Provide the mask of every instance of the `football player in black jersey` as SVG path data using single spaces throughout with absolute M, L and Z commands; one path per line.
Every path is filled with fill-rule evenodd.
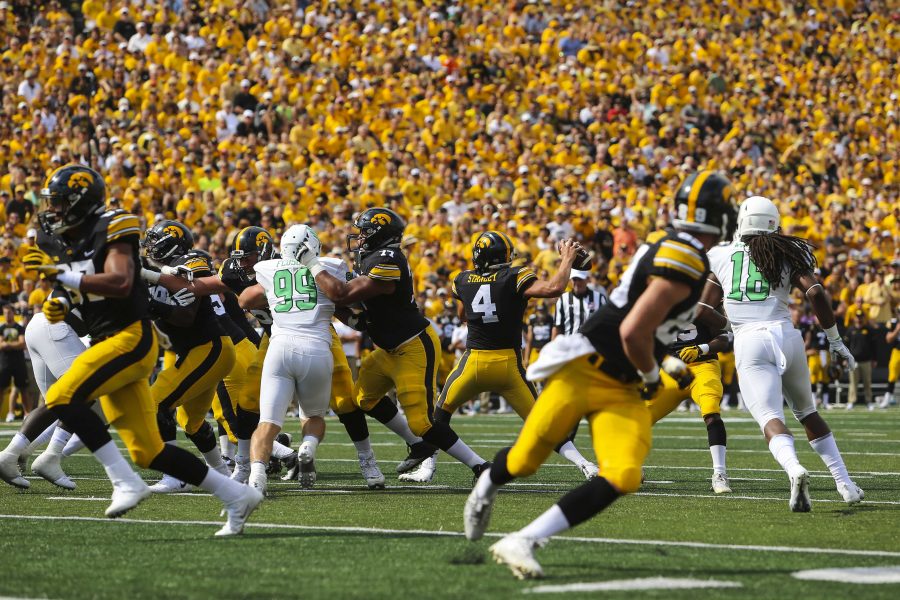
M 528 323 L 526 331 L 526 343 L 525 350 L 523 354 L 523 362 L 526 367 L 537 359 L 541 350 L 551 339 L 553 328 L 553 318 L 550 313 L 549 308 L 546 304 L 540 303 L 536 310 L 528 319 Z
M 828 387 L 830 380 L 829 374 L 831 363 L 830 359 L 829 344 L 826 333 L 821 328 L 817 327 L 810 321 L 799 327 L 804 337 L 804 341 L 806 349 L 808 367 L 810 372 L 810 381 L 813 387 L 814 395 L 817 402 L 826 409 L 830 408 L 830 401 Z
M 521 418 L 526 419 L 537 398 L 537 389 L 526 379 L 521 353 L 523 318 L 530 298 L 556 298 L 565 291 L 579 246 L 573 239 L 560 242 L 561 264 L 556 274 L 549 281 L 539 280 L 531 268 L 510 266 L 515 254 L 511 239 L 501 232 L 489 231 L 481 234 L 474 242 L 472 252 L 474 269 L 460 272 L 452 282 L 452 295 L 461 302 L 458 306 L 459 318 L 468 321 L 467 349 L 455 366 L 442 390 L 434 411 L 434 421 L 449 424 L 452 415 L 461 405 L 484 392 L 495 392 L 501 394 Z M 598 467 L 583 457 L 571 441 L 566 438 L 555 449 L 579 468 L 587 478 L 596 476 Z
M 114 484 L 113 501 L 106 515 L 118 517 L 150 494 L 145 484 L 136 481 L 101 420 L 87 405 L 94 398 L 99 398 L 105 415 L 121 436 L 134 462 L 140 467 L 154 469 L 200 487 L 224 501 L 228 521 L 216 535 L 241 534 L 246 519 L 262 500 L 260 492 L 240 485 L 207 466 L 190 453 L 163 442 L 158 429 L 155 404 L 150 392 L 149 379 L 157 360 L 157 340 L 148 316 L 148 292 L 140 277 L 139 241 L 141 228 L 138 217 L 121 211 L 105 211 L 105 183 L 97 172 L 79 165 L 68 165 L 53 172 L 41 192 L 41 205 L 38 217 L 42 232 L 37 245 L 47 256 L 44 272 L 70 291 L 70 297 L 49 298 L 41 308 L 50 322 L 62 320 L 76 301 L 92 343 L 48 391 L 45 404 L 98 457 Z
M 238 294 L 255 283 L 254 267 L 257 262 L 277 257 L 272 237 L 266 230 L 259 227 L 247 227 L 240 231 L 234 240 L 229 257 L 223 264 L 217 277 L 194 278 L 190 283 L 163 277 L 166 282 L 175 285 L 187 285 L 198 297 L 213 294 Z M 357 407 L 353 399 L 353 382 L 349 364 L 337 334 L 332 330 L 332 350 L 334 365 L 330 408 L 335 411 L 357 449 L 361 472 L 370 488 L 383 488 L 385 480 L 372 451 L 364 412 Z M 263 361 L 267 350 L 272 321 L 271 315 L 267 309 L 254 309 L 249 311 L 257 320 L 265 332 L 258 344 L 256 358 L 250 368 L 250 386 L 254 391 L 252 403 L 238 409 L 238 421 L 248 420 L 243 413 L 252 412 L 257 424 L 259 419 L 259 394 Z M 276 441 L 273 448 L 273 456 L 288 461 L 296 453 Z M 297 479 L 299 472 L 290 468 L 285 479 Z
M 437 370 L 441 352 L 438 336 L 426 318 L 421 315 L 415 301 L 409 264 L 399 245 L 405 228 L 405 221 L 394 211 L 384 208 L 371 208 L 360 214 L 353 224 L 360 233 L 349 236 L 348 245 L 356 241 L 356 270 L 360 275 L 347 283 L 329 275 L 318 262 L 313 252 L 301 253 L 298 259 L 313 272 L 318 287 L 338 306 L 363 305 L 366 329 L 377 348 L 363 359 L 357 383 L 357 404 L 366 412 L 389 403 L 383 399 L 391 389 L 395 389 L 412 434 L 441 449 L 471 468 L 477 476 L 488 464 L 465 444 L 447 424 L 433 421 L 432 416 L 437 389 Z
M 189 306 L 177 308 L 164 301 L 169 292 L 159 284 L 150 286 L 150 307 L 160 331 L 167 336 L 177 357 L 173 366 L 162 370 L 151 387 L 151 393 L 159 409 L 160 429 L 165 442 L 174 443 L 176 436 L 175 425 L 171 418 L 171 411 L 175 410 L 178 423 L 204 456 L 209 466 L 227 476 L 231 474 L 223 460 L 217 442 L 215 432 L 205 418 L 213 403 L 218 384 L 229 375 L 235 363 L 234 343 L 223 328 L 210 297 L 202 297 Z M 147 257 L 154 264 L 171 267 L 180 267 L 197 277 L 211 276 L 213 272 L 208 257 L 193 252 L 193 235 L 180 221 L 163 220 L 156 223 L 146 234 L 142 244 Z M 187 484 L 170 477 L 165 477 L 150 488 L 155 493 L 170 493 L 185 490 Z
M 547 379 L 544 390 L 529 415 L 514 447 L 499 451 L 491 468 L 480 477 L 463 510 L 466 537 L 478 540 L 485 532 L 498 488 L 516 478 L 531 475 L 546 460 L 555 445 L 565 438 L 576 422 L 586 416 L 590 424 L 595 451 L 600 462 L 599 475 L 566 494 L 559 502 L 523 529 L 505 537 L 490 548 L 495 560 L 507 564 L 519 578 L 542 577 L 542 570 L 532 553 L 537 544 L 596 515 L 622 495 L 638 491 L 641 480 L 641 466 L 651 446 L 651 413 L 644 402 L 653 398 L 662 387 L 661 371 L 665 371 L 684 388 L 690 383 L 690 372 L 683 361 L 665 354 L 677 333 L 691 323 L 710 268 L 705 253 L 732 227 L 736 214 L 728 199 L 730 192 L 727 178 L 706 172 L 689 176 L 675 197 L 674 229 L 655 243 L 641 245 L 609 302 L 588 318 L 578 334 L 559 336 L 545 347 L 538 361 L 528 368 L 529 379 Z
M 895 387 L 896 383 L 900 377 L 900 308 L 898 308 L 896 315 L 888 324 L 886 339 L 887 344 L 892 348 L 889 360 L 887 389 L 883 398 L 879 405 L 882 408 L 887 408 L 895 403 Z

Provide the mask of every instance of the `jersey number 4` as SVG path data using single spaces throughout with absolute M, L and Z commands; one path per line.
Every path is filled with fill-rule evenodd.
M 275 312 L 280 313 L 289 312 L 295 308 L 300 311 L 314 309 L 317 303 L 317 289 L 311 277 L 309 269 L 301 266 L 296 272 L 286 269 L 276 271 L 273 277 L 273 292 L 281 300 L 274 308 Z
M 472 301 L 471 307 L 474 312 L 480 314 L 483 323 L 492 323 L 500 321 L 497 315 L 497 305 L 492 302 L 490 284 L 482 284 L 479 288 Z
M 753 301 L 762 301 L 769 297 L 770 284 L 752 261 L 747 253 L 743 251 L 732 253 L 731 260 L 733 268 L 732 277 L 732 289 L 726 298 L 739 302 L 746 300 Z M 746 279 L 744 275 L 744 264 L 748 264 Z

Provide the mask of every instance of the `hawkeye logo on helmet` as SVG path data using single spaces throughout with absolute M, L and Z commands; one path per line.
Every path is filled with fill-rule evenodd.
M 73 174 L 69 177 L 67 184 L 69 188 L 88 188 L 94 181 L 93 177 L 89 173 L 81 171 Z
M 487 236 L 483 236 L 481 237 L 480 237 L 476 244 L 477 247 L 481 249 L 488 248 L 490 245 L 490 240 Z
M 390 215 L 386 213 L 378 213 L 372 216 L 371 221 L 372 222 L 378 225 L 383 226 L 390 224 L 393 221 Z
M 171 225 L 164 228 L 163 233 L 170 236 L 178 238 L 183 238 L 183 233 L 180 228 L 173 225 Z
M 259 232 L 256 237 L 255 242 L 257 246 L 262 246 L 269 242 L 269 236 L 264 232 Z

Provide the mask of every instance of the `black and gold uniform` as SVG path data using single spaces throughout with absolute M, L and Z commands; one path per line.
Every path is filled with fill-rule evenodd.
M 233 342 L 222 326 L 222 322 L 213 305 L 213 299 L 209 296 L 197 298 L 195 315 L 189 324 L 177 325 L 164 318 L 157 319 L 157 325 L 170 341 L 177 358 L 174 366 L 161 370 L 151 388 L 154 400 L 163 412 L 177 407 L 176 416 L 178 423 L 195 443 L 199 443 L 194 437 L 205 423 L 205 417 L 212 405 L 219 382 L 229 376 L 235 363 L 235 350 Z M 195 278 L 211 276 L 213 271 L 208 259 L 203 256 L 188 254 L 169 260 L 170 266 L 182 266 L 190 270 Z M 207 452 L 208 440 L 204 437 L 202 452 Z M 159 294 L 159 286 L 154 286 L 153 295 Z M 215 446 L 214 435 L 211 442 Z
M 538 357 L 542 348 L 552 340 L 553 320 L 549 312 L 545 309 L 538 311 L 530 316 L 528 320 L 528 327 L 531 333 L 530 355 L 528 359 L 529 364 L 534 362 Z
M 658 363 L 664 357 L 676 334 L 691 322 L 694 308 L 701 295 L 709 269 L 703 246 L 695 238 L 683 233 L 668 233 L 654 244 L 641 246 L 608 302 L 589 317 L 580 330 L 593 350 L 566 363 L 547 379 L 542 394 L 529 415 L 516 443 L 509 451 L 506 464 L 509 474 L 515 477 L 529 476 L 544 462 L 556 445 L 563 441 L 581 417 L 587 417 L 601 476 L 621 493 L 635 492 L 640 486 L 642 464 L 651 446 L 651 415 L 639 392 L 640 377 L 623 350 L 619 328 L 627 315 L 653 278 L 659 277 L 683 283 L 690 287 L 690 296 L 670 309 L 655 335 L 654 355 Z
M 379 281 L 391 282 L 395 284 L 393 293 L 375 296 L 364 302 L 366 330 L 377 348 L 362 360 L 357 385 L 357 404 L 365 411 L 371 410 L 390 390 L 396 388 L 397 397 L 406 415 L 410 428 L 414 434 L 421 436 L 432 427 L 431 419 L 437 387 L 437 368 L 441 355 L 440 340 L 427 319 L 421 315 L 415 302 L 411 274 L 407 259 L 398 246 L 389 246 L 377 250 L 363 257 L 357 266 L 359 275 Z
M 648 402 L 654 424 L 673 411 L 686 399 L 691 399 L 700 407 L 701 417 L 719 413 L 723 392 L 722 376 L 717 354 L 709 353 L 704 355 L 700 355 L 692 361 L 685 361 L 694 377 L 692 382 L 686 389 L 680 389 L 676 381 L 665 373 L 661 373 L 663 387 L 657 396 Z M 670 347 L 670 354 L 678 357 L 681 350 L 694 346 L 709 345 L 718 334 L 702 324 L 693 324 L 679 332 L 676 340 Z
M 807 360 L 810 373 L 810 382 L 814 385 L 829 383 L 828 368 L 830 365 L 830 360 L 829 343 L 825 331 L 810 324 L 801 330 L 805 340 Z
M 469 270 L 461 272 L 452 282 L 452 293 L 463 305 L 468 326 L 466 350 L 449 376 L 438 401 L 438 407 L 450 414 L 463 404 L 483 392 L 500 393 L 523 419 L 528 415 L 537 396 L 534 386 L 526 380 L 521 354 L 523 321 L 529 299 L 523 294 L 537 279 L 533 270 L 526 267 L 502 266 L 491 270 Z
M 86 330 L 91 336 L 91 346 L 78 356 L 69 368 L 47 392 L 46 405 L 85 440 L 91 450 L 95 450 L 67 407 L 76 404 L 86 404 L 98 397 L 108 422 L 117 429 L 135 464 L 147 469 L 163 449 L 156 418 L 156 406 L 151 396 L 149 383 L 158 355 L 156 335 L 148 317 L 147 289 L 140 277 L 136 267 L 130 290 L 125 297 L 114 298 L 73 291 L 68 294 L 76 304 Z M 129 253 L 134 265 L 139 265 L 139 241 L 141 229 L 138 217 L 120 210 L 84 215 L 82 224 L 73 226 L 85 231 L 75 242 L 69 243 L 58 233 L 60 216 L 52 211 L 40 214 L 41 228 L 37 239 L 38 247 L 49 255 L 51 261 L 66 270 L 92 275 L 104 272 L 109 251 Z M 54 172 L 49 179 L 43 195 L 53 195 L 57 185 L 65 189 L 75 189 L 81 185 L 100 185 L 104 196 L 106 191 L 98 174 L 82 167 L 70 166 Z M 103 199 L 98 204 L 102 212 Z
M 896 383 L 900 377 L 900 334 L 894 339 L 891 345 L 891 351 L 888 368 L 888 388 L 887 392 L 889 402 L 893 399 L 895 392 L 895 387 Z M 896 331 L 900 325 L 900 318 L 896 317 L 889 322 L 887 329 L 888 335 Z

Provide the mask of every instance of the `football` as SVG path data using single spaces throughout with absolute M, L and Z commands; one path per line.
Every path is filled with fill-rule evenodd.
M 594 251 L 589 251 L 583 248 L 582 248 L 577 251 L 575 260 L 573 266 L 574 269 L 585 271 L 590 270 L 593 264 L 593 260 L 595 255 Z

